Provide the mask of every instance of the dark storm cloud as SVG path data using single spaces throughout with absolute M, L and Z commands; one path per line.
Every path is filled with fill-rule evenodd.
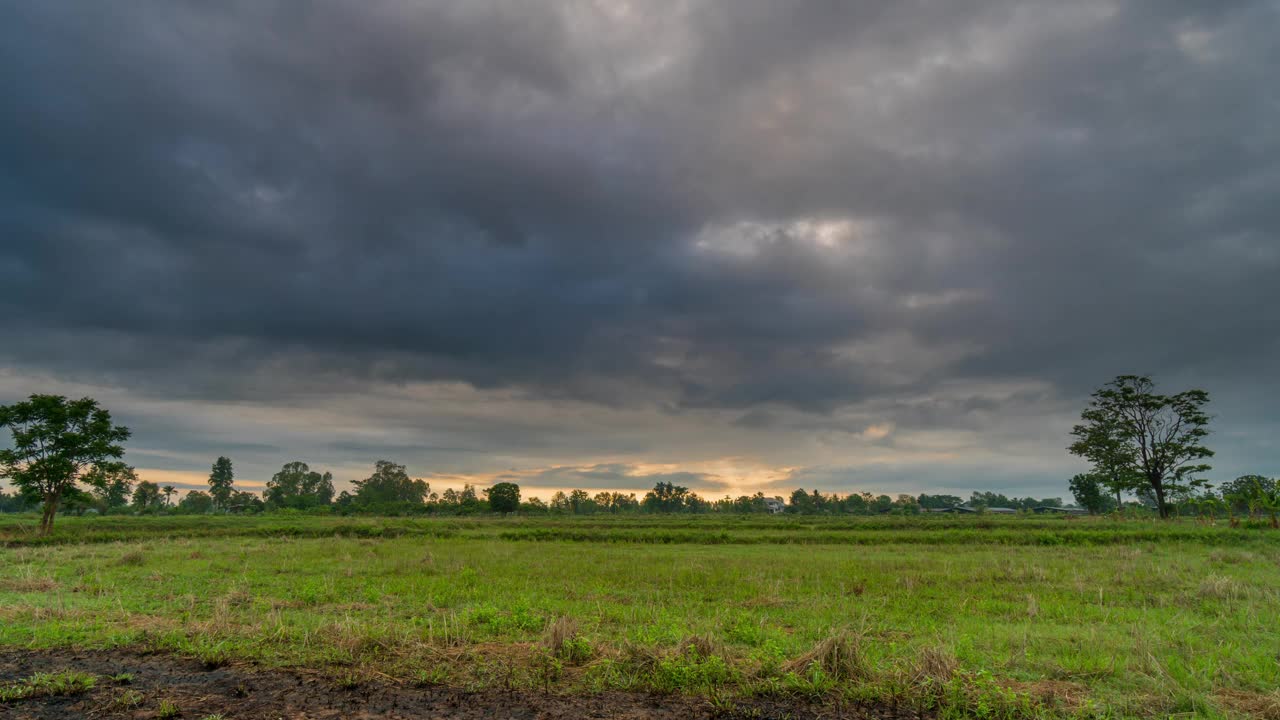
M 540 397 L 682 412 L 730 409 L 743 429 L 820 424 L 842 408 L 867 405 L 901 428 L 979 428 L 1000 410 L 986 394 L 908 401 L 960 382 L 1033 381 L 1056 412 L 1054 393 L 1076 399 L 1110 375 L 1137 370 L 1220 389 L 1258 383 L 1271 392 L 1280 351 L 1280 202 L 1280 91 L 1269 76 L 1280 63 L 1280 14 L 1273 2 L 1088 2 L 949 2 L 475 3 L 4 3 L 0 8 L 0 312 L 6 332 L 0 363 L 167 397 L 274 402 L 377 383 L 452 380 Z

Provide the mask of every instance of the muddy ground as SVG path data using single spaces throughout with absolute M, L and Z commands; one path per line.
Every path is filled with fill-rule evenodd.
M 236 667 L 206 668 L 195 660 L 129 651 L 31 651 L 0 648 L 0 683 L 8 684 L 39 672 L 75 670 L 99 676 L 97 685 L 87 693 L 71 696 L 34 698 L 0 704 L 0 718 L 52 720 L 75 718 L 158 718 L 162 702 L 178 710 L 183 720 L 200 720 L 214 714 L 229 720 L 371 719 L 426 718 L 444 720 L 491 718 L 530 720 L 564 720 L 580 718 L 624 718 L 630 720 L 688 720 L 696 718 L 813 719 L 902 720 L 925 717 L 913 711 L 885 708 L 818 706 L 782 700 L 736 701 L 732 708 L 714 706 L 706 700 L 682 696 L 630 693 L 567 696 L 524 691 L 469 692 L 438 686 L 421 688 L 388 681 L 367 681 L 346 689 L 331 677 L 316 673 Z M 125 672 L 132 677 L 127 683 L 114 683 L 108 678 Z

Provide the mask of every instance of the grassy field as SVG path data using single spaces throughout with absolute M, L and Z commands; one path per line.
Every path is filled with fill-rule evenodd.
M 267 516 L 256 518 L 62 518 L 52 538 L 35 537 L 30 517 L 0 520 L 0 646 L 146 647 L 194 656 L 211 665 L 240 661 L 319 668 L 341 684 L 368 674 L 472 688 L 523 687 L 568 692 L 626 689 L 700 693 L 723 705 L 761 694 L 904 704 L 958 717 L 1280 717 L 1280 531 L 1171 522 L 1067 518 L 928 517 L 924 518 L 618 517 L 519 519 L 359 519 Z

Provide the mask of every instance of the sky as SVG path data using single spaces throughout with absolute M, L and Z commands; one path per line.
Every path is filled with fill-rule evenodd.
M 199 488 L 217 455 L 232 457 L 240 486 L 255 488 L 292 459 L 333 473 L 340 489 L 388 458 L 439 489 L 515 479 L 528 497 L 564 488 L 641 491 L 668 479 L 710 497 L 761 491 L 993 492 L 1067 497 L 1066 480 L 1086 467 L 1064 449 L 1090 392 L 1117 374 L 1148 373 L 1168 392 L 1199 386 L 1212 394 L 1214 481 L 1252 472 L 1280 476 L 1280 210 L 1280 5 L 1270 0 L 880 0 L 262 1 L 0 2 L 0 403 L 42 392 L 95 397 L 134 432 L 126 456 L 145 479 Z

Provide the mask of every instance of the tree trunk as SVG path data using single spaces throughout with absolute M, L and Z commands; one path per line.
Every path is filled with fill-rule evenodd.
M 56 514 L 58 502 L 58 495 L 52 495 L 45 498 L 44 505 L 40 527 L 40 535 L 47 535 L 52 529 L 54 518 Z
M 1156 496 L 1160 517 L 1163 519 L 1169 519 L 1169 513 L 1162 484 L 1159 480 L 1153 480 L 1151 484 Z

